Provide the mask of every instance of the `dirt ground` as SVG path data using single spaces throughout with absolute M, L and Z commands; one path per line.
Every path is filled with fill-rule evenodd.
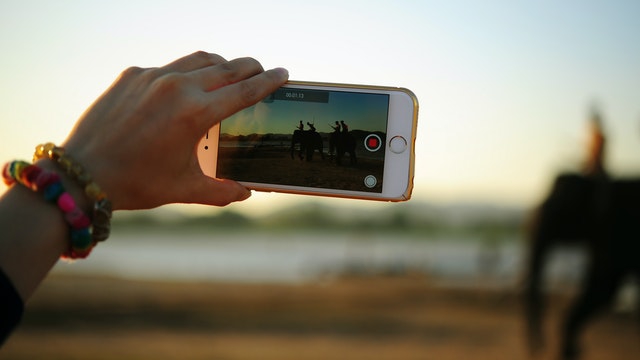
M 471 288 L 461 290 L 436 286 L 423 277 L 388 277 L 326 280 L 318 283 L 290 285 L 146 282 L 117 279 L 58 277 L 48 278 L 30 302 L 22 324 L 0 351 L 1 359 L 440 359 L 529 359 L 525 347 L 519 298 L 514 292 Z M 592 322 L 583 336 L 585 359 L 636 359 L 640 351 L 638 324 L 633 316 L 608 313 Z M 548 349 L 535 359 L 551 359 L 557 343 L 554 337 L 557 320 L 567 301 L 559 299 L 551 303 L 547 325 Z

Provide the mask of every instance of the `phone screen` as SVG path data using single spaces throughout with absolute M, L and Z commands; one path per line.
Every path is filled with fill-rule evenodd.
M 217 177 L 247 182 L 382 193 L 387 127 L 389 112 L 389 94 L 282 87 L 261 102 L 237 113 L 221 122 L 218 146 Z

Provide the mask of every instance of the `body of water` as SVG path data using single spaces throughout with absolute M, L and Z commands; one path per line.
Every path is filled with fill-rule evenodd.
M 344 275 L 402 275 L 410 273 L 422 273 L 431 279 L 462 284 L 481 280 L 503 285 L 512 285 L 521 280 L 526 253 L 521 243 L 514 239 L 487 244 L 473 239 L 447 238 L 422 239 L 415 236 L 402 235 L 398 236 L 369 234 L 302 233 L 232 233 L 175 235 L 171 234 L 115 234 L 107 242 L 99 244 L 88 259 L 71 263 L 59 262 L 52 273 L 83 275 L 101 275 L 137 279 L 287 283 L 310 281 Z M 555 252 L 546 271 L 555 279 L 575 282 L 584 268 L 584 257 L 582 252 Z

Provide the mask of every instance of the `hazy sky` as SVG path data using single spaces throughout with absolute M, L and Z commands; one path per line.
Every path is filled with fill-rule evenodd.
M 197 50 L 216 52 L 228 58 L 254 56 L 267 68 L 283 66 L 289 69 L 292 79 L 408 87 L 417 95 L 420 105 L 414 198 L 441 201 L 479 200 L 528 206 L 540 198 L 556 172 L 579 167 L 584 149 L 586 122 L 592 104 L 596 104 L 603 114 L 609 140 L 608 167 L 616 174 L 640 174 L 640 2 L 635 0 L 497 1 L 170 1 L 1 1 L 0 9 L 0 159 L 30 158 L 34 145 L 44 141 L 62 142 L 78 117 L 106 89 L 122 70 L 129 66 L 159 66 Z M 294 200 L 294 196 L 262 194 L 237 209 L 253 209 Z

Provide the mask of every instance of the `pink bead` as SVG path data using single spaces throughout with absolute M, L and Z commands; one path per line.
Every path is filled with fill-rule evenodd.
M 91 221 L 80 209 L 76 207 L 72 211 L 65 213 L 65 218 L 67 222 L 72 228 L 77 229 L 85 228 L 91 226 Z
M 64 193 L 60 195 L 57 201 L 58 206 L 63 212 L 67 213 L 71 211 L 76 207 L 76 203 L 75 202 L 71 195 L 66 192 L 64 192 Z

